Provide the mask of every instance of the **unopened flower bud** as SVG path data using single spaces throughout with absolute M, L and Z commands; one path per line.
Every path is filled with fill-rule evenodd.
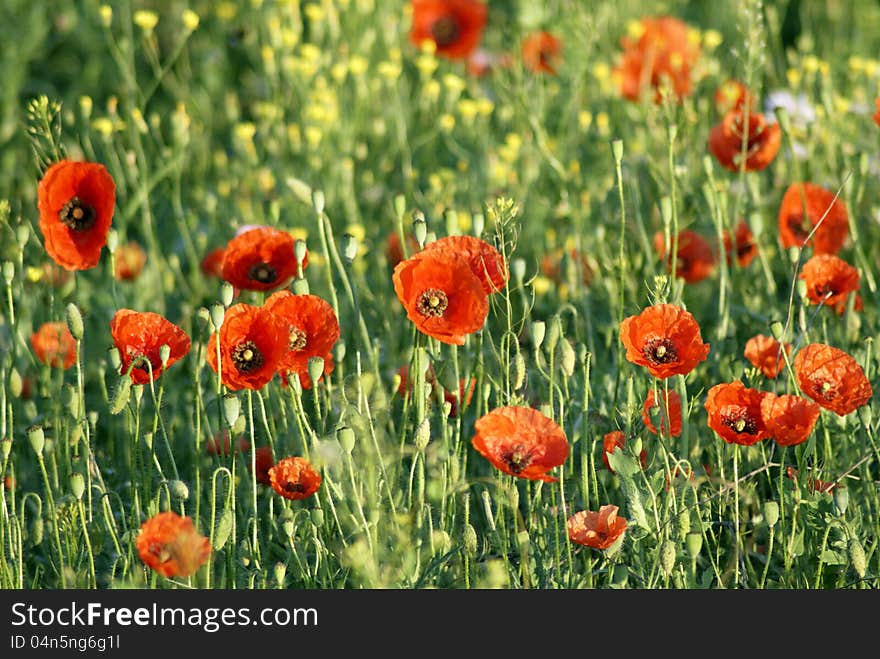
M 170 355 L 171 350 L 169 344 L 162 344 L 159 349 L 160 362 L 164 370 L 167 366 Z
M 531 325 L 531 337 L 533 346 L 536 351 L 540 348 L 544 341 L 546 333 L 546 323 L 543 321 L 533 321 Z
M 353 262 L 357 255 L 358 247 L 358 243 L 357 239 L 354 235 L 347 233 L 342 235 L 341 243 L 341 247 L 343 258 L 350 264 Z
M 78 341 L 81 341 L 84 335 L 84 329 L 82 316 L 77 306 L 73 303 L 69 303 L 66 308 L 66 318 L 69 330 L 74 339 Z
M 356 436 L 354 430 L 346 425 L 345 427 L 339 428 L 336 433 L 337 439 L 344 451 L 348 453 L 352 452 L 356 442 Z
M 848 488 L 844 487 L 836 487 L 834 490 L 834 502 L 839 515 L 843 516 L 848 508 L 849 497 L 848 492 Z
M 14 398 L 18 398 L 21 396 L 23 389 L 23 381 L 17 369 L 13 367 L 10 373 L 8 382 L 10 394 Z
M 304 278 L 295 278 L 293 285 L 293 293 L 296 295 L 308 295 L 310 291 L 308 280 Z
M 123 410 L 128 403 L 130 398 L 132 382 L 130 376 L 123 374 L 119 381 L 111 403 L 110 410 L 113 415 L 118 414 Z
M 85 481 L 83 475 L 79 473 L 73 473 L 70 477 L 70 487 L 72 493 L 77 500 L 81 500 L 84 493 L 85 485 Z
M 476 532 L 474 528 L 471 524 L 466 524 L 463 535 L 463 542 L 466 553 L 470 555 L 475 555 L 477 551 L 477 546 L 478 540 Z
M 276 584 L 277 584 L 278 588 L 283 588 L 285 580 L 287 568 L 285 564 L 281 562 L 276 562 L 273 568 L 273 572 Z
M 36 454 L 41 458 L 45 444 L 45 437 L 43 428 L 39 425 L 33 425 L 28 428 L 26 432 L 29 443 Z
M 683 509 L 679 514 L 677 518 L 678 528 L 678 533 L 680 538 L 685 538 L 690 531 L 691 526 L 690 513 L 687 509 Z
M 687 534 L 686 539 L 686 545 L 688 553 L 691 559 L 695 559 L 699 554 L 701 550 L 703 542 L 702 534 L 697 532 Z
M 180 502 L 184 502 L 188 500 L 189 496 L 189 489 L 186 483 L 180 480 L 170 480 L 168 484 L 169 491 L 173 499 Z
M 323 213 L 325 208 L 325 198 L 324 194 L 322 190 L 315 189 L 312 193 L 312 198 L 313 206 L 317 214 L 319 215 Z
M 221 300 L 222 304 L 226 307 L 230 306 L 233 300 L 234 296 L 234 288 L 232 284 L 228 282 L 224 281 L 221 287 Z
M 420 248 L 424 247 L 427 237 L 427 224 L 424 215 L 421 211 L 414 211 L 412 224 L 413 234 Z
M 223 411 L 225 420 L 230 427 L 234 426 L 240 415 L 241 403 L 240 399 L 234 393 L 228 393 L 223 396 Z
M 866 573 L 866 558 L 864 550 L 857 537 L 853 536 L 850 540 L 848 545 L 849 557 L 854 570 L 859 578 L 864 578 Z
M 299 267 L 301 268 L 307 254 L 307 245 L 306 241 L 301 239 L 296 239 L 294 246 L 294 253 L 295 259 Z
M 345 341 L 340 339 L 336 343 L 333 348 L 333 354 L 334 362 L 338 364 L 338 363 L 342 362 L 346 354 L 346 346 Z
M 660 567 L 663 574 L 667 577 L 671 575 L 674 569 L 676 560 L 676 547 L 674 542 L 668 539 L 663 542 L 660 551 Z
M 473 214 L 472 219 L 472 230 L 474 235 L 478 237 L 482 235 L 484 229 L 485 223 L 485 219 L 483 214 L 479 212 Z
M 525 259 L 517 257 L 511 261 L 511 272 L 518 285 L 522 285 L 526 270 L 527 265 Z
M 573 376 L 576 364 L 576 355 L 574 349 L 568 340 L 563 340 L 560 344 L 560 365 L 564 374 L 569 377 Z
M 414 438 L 414 442 L 418 450 L 424 451 L 430 441 L 431 436 L 429 419 L 425 418 L 421 422 L 415 429 Z
M 406 200 L 405 195 L 399 194 L 394 196 L 393 203 L 394 211 L 397 218 L 402 218 L 405 212 L 406 208 Z
M 616 139 L 611 142 L 612 155 L 616 163 L 621 163 L 624 153 L 624 146 L 623 141 L 619 139 Z
M 225 316 L 225 309 L 223 305 L 219 303 L 214 303 L 210 309 L 210 315 L 215 331 L 219 331 L 223 324 Z
M 780 342 L 783 340 L 785 330 L 784 326 L 782 322 L 778 320 L 773 320 L 770 324 L 770 328 L 771 334 L 773 338 Z
M 318 356 L 308 358 L 307 366 L 308 374 L 314 386 L 315 386 L 322 376 L 324 372 L 325 363 L 323 358 Z
M 765 501 L 763 507 L 763 512 L 764 518 L 770 528 L 774 528 L 779 518 L 779 504 L 775 501 Z

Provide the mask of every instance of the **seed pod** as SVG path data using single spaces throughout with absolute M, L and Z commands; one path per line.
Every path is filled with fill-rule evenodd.
M 850 539 L 848 547 L 850 562 L 859 578 L 864 578 L 866 573 L 866 558 L 863 547 L 857 538 L 854 536 Z
M 323 358 L 318 356 L 308 358 L 307 368 L 310 379 L 315 386 L 320 378 L 321 378 L 324 372 L 325 363 Z
M 779 518 L 779 506 L 777 502 L 773 501 L 767 501 L 764 503 L 763 510 L 764 518 L 770 528 L 774 528 Z
M 240 416 L 241 402 L 239 398 L 234 393 L 228 393 L 223 396 L 223 409 L 224 417 L 229 427 L 234 426 Z
M 33 425 L 28 428 L 26 432 L 28 440 L 32 448 L 38 457 L 42 457 L 45 444 L 45 435 L 42 426 L 38 425 Z
M 667 538 L 662 545 L 660 551 L 660 565 L 662 573 L 667 577 L 672 574 L 676 560 L 676 550 L 675 543 Z
M 82 316 L 77 306 L 73 303 L 69 303 L 66 308 L 66 318 L 69 330 L 74 339 L 78 341 L 81 341 L 84 335 L 84 328 Z
M 172 480 L 168 482 L 168 488 L 173 499 L 183 502 L 187 501 L 189 497 L 189 489 L 186 483 L 180 480 Z

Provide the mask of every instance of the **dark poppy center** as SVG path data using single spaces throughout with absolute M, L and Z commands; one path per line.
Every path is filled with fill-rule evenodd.
M 812 230 L 812 226 L 808 220 L 801 216 L 795 215 L 791 215 L 788 219 L 788 226 L 790 231 L 798 241 L 802 244 L 806 241 L 810 231 Z
M 93 206 L 86 204 L 75 195 L 62 208 L 59 213 L 59 219 L 62 224 L 70 229 L 80 232 L 86 231 L 93 226 L 97 218 L 97 214 Z
M 653 365 L 673 363 L 678 360 L 677 351 L 672 341 L 667 338 L 653 338 L 646 342 L 642 350 L 644 358 Z
M 426 289 L 419 297 L 416 303 L 416 309 L 422 316 L 442 317 L 448 306 L 448 298 L 444 292 L 438 289 Z
M 812 388 L 815 395 L 814 396 L 830 402 L 835 399 L 839 390 L 836 385 L 826 380 L 824 381 L 820 381 L 814 382 Z
M 758 430 L 758 426 L 757 421 L 750 416 L 747 410 L 741 409 L 726 412 L 722 414 L 722 424 L 739 434 L 755 435 Z
M 149 544 L 148 553 L 155 557 L 160 563 L 164 563 L 170 560 L 173 556 L 172 552 L 167 544 L 153 541 Z
M 527 450 L 521 444 L 502 452 L 501 457 L 502 462 L 506 465 L 512 474 L 518 475 L 527 468 L 531 461 L 531 452 Z
M 272 284 L 277 278 L 277 271 L 269 264 L 261 262 L 252 266 L 248 273 L 248 278 L 263 284 Z
M 447 47 L 452 45 L 458 40 L 460 33 L 460 29 L 458 24 L 454 17 L 450 16 L 443 16 L 434 22 L 431 26 L 431 33 L 434 40 L 438 47 Z
M 232 355 L 232 360 L 239 372 L 247 373 L 257 369 L 263 364 L 264 358 L 259 349 L 253 341 L 248 340 L 238 344 L 233 348 Z
M 306 332 L 296 327 L 291 327 L 289 339 L 289 349 L 292 351 L 301 351 L 307 346 L 307 336 Z
M 289 482 L 289 481 L 284 484 L 283 488 L 286 492 L 295 493 L 302 493 L 306 491 L 306 487 L 302 483 L 298 482 Z

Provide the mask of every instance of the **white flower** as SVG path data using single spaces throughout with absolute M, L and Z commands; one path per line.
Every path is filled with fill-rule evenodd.
M 803 129 L 816 119 L 816 112 L 806 95 L 802 93 L 796 98 L 789 90 L 775 90 L 767 95 L 765 102 L 765 117 L 769 123 L 775 122 L 775 109 L 780 106 L 786 110 L 794 127 Z

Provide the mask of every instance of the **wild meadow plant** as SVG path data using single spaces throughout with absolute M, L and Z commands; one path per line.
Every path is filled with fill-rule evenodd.
M 457 0 L 36 3 L 11 0 L 10 51 L 2 61 L 6 94 L 0 96 L 0 254 L 3 282 L 0 334 L 0 577 L 1 588 L 633 588 L 877 588 L 880 569 L 880 415 L 873 395 L 878 370 L 880 231 L 878 193 L 880 7 L 873 3 L 723 2 L 704 8 L 699 3 Z

